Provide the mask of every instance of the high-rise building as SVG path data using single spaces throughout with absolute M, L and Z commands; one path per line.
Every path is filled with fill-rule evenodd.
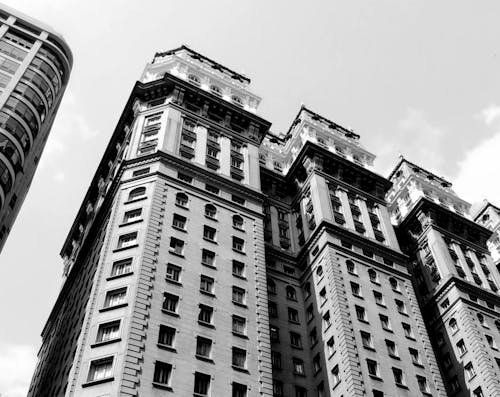
M 0 3 L 0 253 L 29 188 L 69 78 L 72 62 L 72 54 L 64 39 L 49 27 Z
M 475 221 L 492 231 L 492 234 L 487 243 L 488 248 L 498 270 L 500 263 L 500 208 L 484 199 L 483 203 L 474 216 Z
M 375 156 L 360 145 L 360 136 L 302 106 L 287 133 L 279 136 L 269 133 L 270 123 L 256 115 L 260 99 L 249 90 L 250 79 L 184 46 L 174 50 L 156 54 L 135 85 L 63 247 L 64 283 L 44 329 L 38 362 L 28 395 L 32 397 L 85 396 L 222 396 L 245 397 L 422 396 L 447 397 L 443 374 L 450 390 L 455 378 L 464 393 L 473 389 L 477 396 L 496 396 L 495 363 L 488 351 L 496 347 L 495 298 L 498 275 L 484 247 L 490 232 L 463 216 L 469 206 L 452 193 L 449 183 L 403 160 L 388 180 L 372 170 Z M 445 242 L 451 241 L 464 269 L 471 260 L 477 270 L 463 269 L 463 280 Z M 428 218 L 446 223 L 415 230 L 413 225 Z M 452 208 L 425 199 L 424 194 L 437 194 Z M 399 241 L 390 219 L 392 215 L 398 227 Z M 429 265 L 428 254 L 423 247 L 430 250 L 435 266 Z M 430 340 L 427 329 L 442 339 Z M 423 179 L 431 188 L 417 189 Z M 453 316 L 457 333 L 448 326 Z
M 394 185 L 387 197 L 402 249 L 409 257 L 413 280 L 425 322 L 433 341 L 435 351 L 449 396 L 495 397 L 500 395 L 500 355 L 497 348 L 500 343 L 500 298 L 498 294 L 500 275 L 489 253 L 487 243 L 492 231 L 474 222 L 469 213 L 470 205 L 455 194 L 450 182 L 402 158 L 389 176 Z

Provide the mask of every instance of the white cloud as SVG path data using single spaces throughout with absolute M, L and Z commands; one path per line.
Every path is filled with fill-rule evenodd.
M 500 106 L 496 105 L 491 105 L 481 111 L 482 120 L 487 126 L 496 125 L 497 132 L 489 138 L 481 142 L 466 153 L 464 159 L 459 164 L 459 170 L 454 184 L 455 190 L 458 195 L 472 202 L 478 202 L 485 198 L 495 203 L 500 203 L 500 184 L 498 180 L 500 173 L 500 161 L 498 161 L 498 156 L 500 149 L 500 125 L 496 124 L 495 121 L 500 121 Z
M 36 351 L 33 346 L 25 345 L 6 345 L 0 345 L 0 395 L 3 397 L 25 397 L 27 393 L 36 362 Z

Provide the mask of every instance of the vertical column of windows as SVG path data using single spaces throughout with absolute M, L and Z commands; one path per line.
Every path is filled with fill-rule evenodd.
M 141 135 L 137 153 L 140 155 L 144 155 L 149 154 L 155 151 L 157 147 L 158 143 L 158 136 L 161 126 L 161 119 L 162 113 L 157 113 L 152 115 L 146 116 L 145 119 Z
M 232 140 L 231 142 L 230 169 L 231 177 L 237 180 L 241 180 L 244 178 L 243 165 L 244 160 L 242 152 L 242 145 L 239 143 Z
M 181 139 L 179 151 L 181 156 L 188 159 L 193 159 L 195 154 L 196 138 L 196 134 L 195 130 L 196 128 L 196 124 L 194 121 L 184 118 L 182 125 Z

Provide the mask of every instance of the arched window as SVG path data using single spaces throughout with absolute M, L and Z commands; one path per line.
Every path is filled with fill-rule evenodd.
M 187 208 L 188 202 L 188 196 L 184 193 L 180 192 L 176 194 L 176 205 L 186 208 Z
M 201 83 L 200 78 L 197 76 L 193 74 L 189 74 L 188 77 L 189 82 L 190 82 L 196 85 L 200 85 Z
M 489 328 L 487 322 L 485 320 L 484 316 L 482 314 L 478 313 L 477 316 L 479 323 L 484 327 Z
M 323 275 L 323 270 L 322 266 L 318 266 L 317 270 L 316 271 L 317 276 L 320 277 Z
M 357 274 L 355 265 L 353 261 L 351 260 L 347 260 L 346 262 L 346 266 L 349 273 L 356 274 Z
M 130 201 L 144 196 L 146 192 L 146 188 L 144 187 L 138 187 L 133 189 L 132 189 L 129 194 L 128 199 Z
M 233 95 L 231 99 L 232 99 L 233 103 L 234 103 L 238 106 L 243 107 L 243 100 L 238 96 Z
M 276 292 L 276 284 L 274 280 L 270 278 L 268 278 L 267 281 L 267 289 L 269 293 L 275 294 Z
M 389 280 L 391 287 L 393 290 L 398 291 L 400 290 L 400 287 L 398 282 L 395 278 L 391 277 Z
M 211 204 L 207 204 L 205 207 L 205 216 L 209 218 L 215 219 L 216 218 L 217 210 L 215 206 Z
M 458 326 L 457 321 L 453 318 L 452 317 L 449 321 L 449 326 L 452 332 L 454 332 L 458 330 Z
M 221 97 L 222 97 L 222 89 L 218 86 L 214 85 L 211 85 L 210 87 L 210 91 L 215 95 Z
M 369 269 L 368 272 L 369 277 L 371 282 L 378 283 L 379 283 L 379 279 L 377 274 L 375 270 L 371 269 Z
M 291 286 L 287 286 L 286 289 L 286 293 L 287 299 L 293 300 L 297 300 L 296 290 L 292 287 Z
M 243 229 L 244 222 L 242 217 L 238 215 L 234 215 L 232 219 L 234 229 L 235 228 L 240 230 L 244 230 Z

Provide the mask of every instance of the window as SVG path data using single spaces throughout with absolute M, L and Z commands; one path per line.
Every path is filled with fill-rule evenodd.
M 201 83 L 200 78 L 198 76 L 191 74 L 189 74 L 188 77 L 189 82 L 193 83 L 194 85 L 198 85 L 198 87 Z
M 208 324 L 212 324 L 213 312 L 213 308 L 209 306 L 203 305 L 199 305 L 199 310 L 198 321 L 202 323 Z
M 407 315 L 407 309 L 405 303 L 403 301 L 399 300 L 396 299 L 395 301 L 398 312 L 401 314 Z
M 353 274 L 357 274 L 356 268 L 354 262 L 350 260 L 347 260 L 346 262 L 346 266 L 349 273 Z
M 383 294 L 377 291 L 373 291 L 374 296 L 376 304 L 381 306 L 385 306 L 385 304 Z
M 245 290 L 241 288 L 233 286 L 232 291 L 232 300 L 235 304 L 236 303 L 244 305 L 245 303 Z
M 177 313 L 179 298 L 178 296 L 167 293 L 164 293 L 164 298 L 162 308 L 164 310 L 171 313 Z
M 306 319 L 308 322 L 314 318 L 314 309 L 313 304 L 310 304 L 306 310 Z
M 387 350 L 389 355 L 393 357 L 399 357 L 399 356 L 396 344 L 393 341 L 385 339 Z
M 132 222 L 137 220 L 140 219 L 142 213 L 142 209 L 141 208 L 137 208 L 139 209 L 136 209 L 125 212 L 123 222 L 126 223 Z
M 245 199 L 241 197 L 236 195 L 232 195 L 231 200 L 236 203 L 242 205 L 246 204 L 245 203 Z
M 231 167 L 233 167 L 241 170 L 242 168 L 243 161 L 234 157 L 231 157 Z
M 279 342 L 279 328 L 275 326 L 271 326 L 270 329 L 270 336 L 271 342 Z
M 128 258 L 126 259 L 120 260 L 113 263 L 111 273 L 111 277 L 114 277 L 131 273 L 132 271 L 132 258 Z
M 292 346 L 298 348 L 302 348 L 302 345 L 301 338 L 300 334 L 294 332 L 290 332 L 290 341 Z
M 400 287 L 398 282 L 395 278 L 391 277 L 389 280 L 391 287 L 394 291 L 398 292 L 400 291 Z
M 93 382 L 112 377 L 113 361 L 113 357 L 107 357 L 102 359 L 94 360 L 91 362 L 87 379 L 88 382 Z
M 187 208 L 188 204 L 188 197 L 186 194 L 182 193 L 177 193 L 176 196 L 176 202 L 175 200 L 176 205 L 181 206 L 179 207 Z
M 205 358 L 210 358 L 211 354 L 212 342 L 210 339 L 198 336 L 197 338 L 196 351 L 196 355 Z
M 221 97 L 222 97 L 222 90 L 219 86 L 213 85 L 210 86 L 210 91 L 215 95 Z M 233 392 L 233 397 L 235 397 L 234 394 Z
M 482 314 L 478 313 L 477 316 L 479 322 L 483 327 L 488 328 L 489 328 L 489 327 Z
M 234 382 L 232 384 L 232 397 L 246 397 L 247 395 L 247 386 Z
M 233 227 L 239 230 L 243 230 L 243 226 L 244 222 L 242 217 L 238 215 L 234 215 L 232 219 L 233 223 Z
M 126 234 L 120 236 L 118 240 L 118 242 L 117 249 L 121 249 L 131 247 L 137 245 L 137 232 L 134 232 Z
M 144 197 L 146 193 L 146 188 L 144 187 L 138 187 L 133 189 L 129 192 L 128 201 L 136 200 L 136 199 Z
M 180 267 L 170 263 L 167 264 L 166 275 L 166 279 L 169 281 L 179 282 L 180 278 L 180 274 L 182 269 Z
M 173 227 L 178 229 L 185 230 L 186 222 L 186 217 L 176 214 L 173 215 L 173 220 L 172 225 Z
M 465 368 L 465 372 L 467 377 L 467 380 L 469 380 L 471 379 L 476 375 L 475 370 L 471 362 L 470 362 L 463 368 Z
M 336 365 L 331 371 L 332 375 L 333 385 L 335 385 L 339 383 L 340 382 L 339 369 L 338 365 Z
M 327 302 L 326 291 L 326 287 L 322 288 L 320 292 L 319 291 L 320 300 L 320 304 L 322 305 Z
M 171 252 L 178 255 L 183 255 L 184 243 L 185 242 L 181 240 L 174 237 L 171 237 L 170 242 L 170 252 Z
M 302 359 L 297 358 L 293 358 L 293 370 L 295 374 L 304 375 L 305 375 L 305 371 L 304 362 Z
M 232 242 L 232 246 L 233 250 L 243 253 L 244 251 L 244 240 L 241 239 L 237 237 L 233 237 Z
M 379 377 L 380 377 L 379 367 L 377 362 L 373 360 L 368 359 L 366 360 L 367 364 L 368 372 L 370 376 Z
M 334 337 L 332 336 L 327 342 L 327 347 L 329 356 L 333 355 L 335 352 Z
M 456 345 L 458 350 L 461 356 L 467 352 L 467 349 L 463 340 L 462 338 Z
M 405 382 L 404 375 L 402 370 L 397 368 L 392 368 L 394 379 L 396 384 L 399 385 L 405 385 Z
M 316 270 L 316 274 L 318 277 L 318 278 L 322 277 L 323 273 L 323 269 L 322 266 L 318 266 L 318 268 Z
M 155 364 L 154 376 L 153 381 L 154 383 L 158 383 L 164 385 L 170 385 L 170 382 L 172 370 L 172 365 L 164 362 L 156 361 Z
M 205 207 L 205 215 L 207 218 L 216 219 L 217 210 L 215 206 L 211 204 L 207 204 Z
M 245 264 L 242 262 L 235 260 L 233 260 L 232 263 L 232 272 L 234 276 L 243 277 L 244 277 L 245 269 Z
M 355 307 L 357 319 L 360 321 L 365 322 L 367 322 L 367 316 L 366 311 L 363 307 L 356 305 Z
M 281 369 L 281 355 L 279 352 L 273 351 L 271 352 L 272 364 L 272 368 L 279 369 Z
M 458 326 L 457 322 L 453 317 L 451 320 L 450 318 L 449 325 L 450 329 L 453 333 L 457 331 L 458 330 Z
M 313 366 L 314 372 L 315 374 L 321 370 L 321 365 L 320 356 L 319 352 L 313 359 Z
M 384 397 L 384 393 L 381 391 L 374 389 L 372 389 L 373 397 Z
M 233 332 L 238 334 L 245 335 L 246 333 L 246 320 L 245 318 L 234 315 L 232 317 L 232 330 Z
M 491 336 L 487 335 L 485 335 L 487 341 L 490 348 L 495 349 L 493 350 L 498 350 L 498 348 L 496 342 Z
M 323 382 L 322 382 L 317 386 L 316 391 L 317 389 L 317 397 L 325 397 L 324 386 Z
M 351 290 L 353 295 L 357 297 L 362 297 L 360 288 L 359 284 L 352 282 L 350 283 L 351 287 Z
M 218 195 L 220 190 L 216 187 L 212 185 L 206 184 L 205 187 L 206 190 L 211 193 L 216 194 Z
M 204 225 L 203 231 L 203 235 L 204 239 L 214 242 L 215 242 L 216 233 L 216 229 L 213 228 L 206 225 Z
M 275 294 L 276 294 L 276 285 L 274 280 L 270 278 L 268 278 L 267 281 L 267 289 L 268 293 Z
M 184 182 L 191 184 L 194 178 L 189 175 L 179 172 L 177 176 L 178 179 Z
M 273 397 L 283 397 L 283 386 L 282 382 L 277 380 L 273 379 Z
M 174 348 L 175 336 L 176 332 L 175 328 L 172 328 L 164 325 L 160 325 L 159 331 L 158 344 Z
M 392 331 L 392 327 L 391 325 L 388 317 L 384 315 L 379 315 L 379 316 L 381 323 L 383 329 L 385 330 Z
M 413 364 L 421 366 L 422 364 L 420 356 L 418 350 L 411 348 L 409 348 L 409 352 L 412 359 L 412 362 Z
M 309 334 L 309 340 L 311 347 L 315 346 L 318 341 L 317 336 L 317 332 L 316 328 L 313 328 Z
M 476 388 L 473 392 L 473 397 L 484 397 L 484 395 L 482 391 L 481 387 Z
M 460 391 L 461 388 L 460 383 L 457 376 L 454 376 L 450 381 L 450 386 L 452 393 L 456 393 L 456 392 Z
M 126 302 L 126 297 L 127 289 L 126 287 L 118 289 L 107 292 L 105 300 L 104 307 L 107 308 L 113 307 L 125 304 Z
M 201 396 L 207 396 L 209 395 L 210 385 L 210 375 L 207 375 L 199 372 L 195 372 L 194 393 Z
M 214 286 L 214 279 L 210 277 L 203 275 L 201 275 L 200 280 L 200 290 L 207 293 L 212 294 L 213 294 Z
M 329 311 L 327 311 L 323 316 L 323 325 L 325 330 L 331 326 L 331 320 Z
M 305 388 L 297 386 L 295 386 L 295 397 L 307 397 L 307 390 Z
M 202 249 L 202 258 L 201 263 L 204 265 L 214 267 L 215 265 L 215 253 L 206 249 Z
M 405 337 L 406 337 L 410 339 L 415 339 L 415 337 L 412 329 L 410 325 L 406 323 L 402 323 L 402 329 L 403 327 Z
M 118 339 L 120 334 L 119 330 L 120 326 L 120 320 L 116 320 L 118 321 L 114 321 L 102 324 L 99 326 L 97 334 L 96 343 L 100 343 L 110 341 L 116 339 Z
M 297 299 L 296 290 L 291 286 L 287 286 L 286 289 L 286 295 L 287 299 L 296 301 Z
M 207 156 L 213 158 L 213 159 L 217 159 L 220 152 L 216 149 L 211 147 L 207 147 Z
M 292 322 L 298 323 L 299 321 L 299 316 L 298 311 L 292 308 L 288 308 L 288 319 L 291 323 Z
M 372 349 L 374 348 L 373 341 L 373 339 L 370 333 L 364 331 L 360 331 L 362 342 L 363 346 L 367 348 Z
M 369 277 L 371 282 L 378 284 L 380 284 L 379 280 L 378 275 L 373 269 L 369 269 L 368 272 Z
M 233 347 L 232 350 L 232 365 L 239 368 L 246 368 L 246 350 L 244 350 L 239 348 Z

